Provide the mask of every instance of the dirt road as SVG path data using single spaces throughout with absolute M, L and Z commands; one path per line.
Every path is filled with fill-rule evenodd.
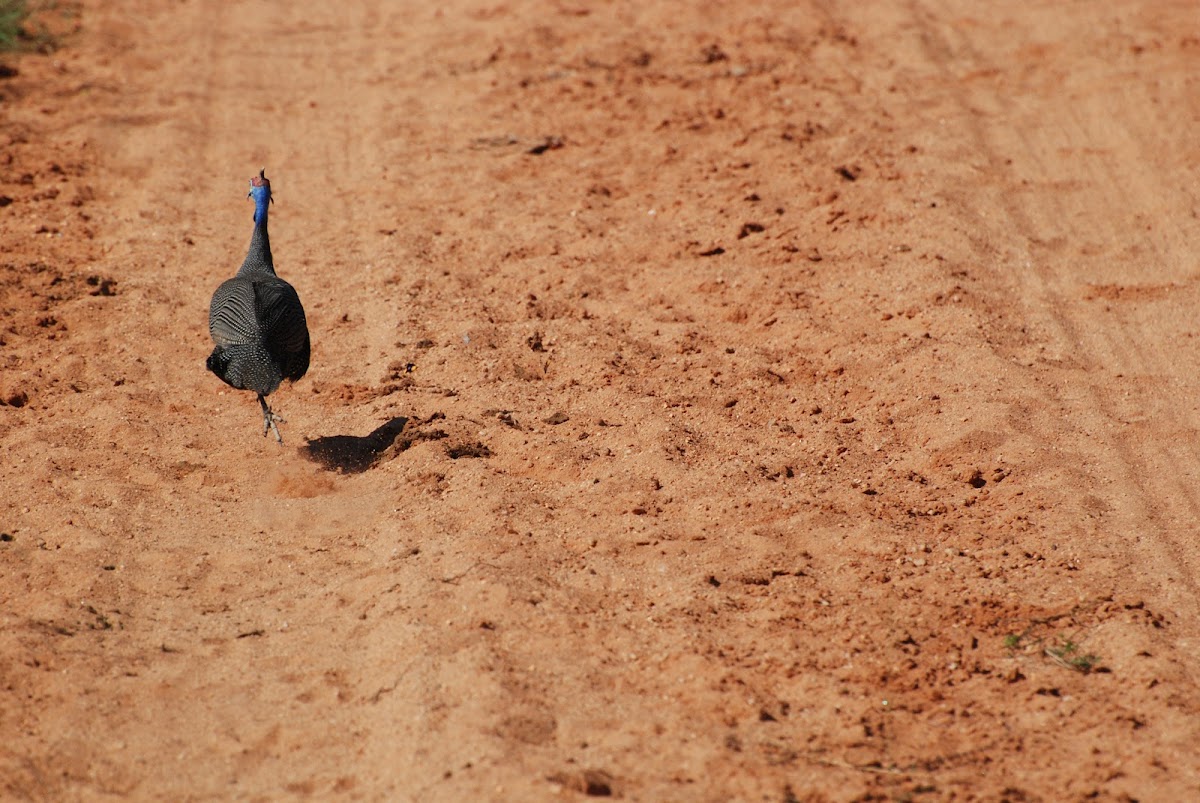
M 612 795 L 631 800 L 1182 800 L 1200 797 L 1200 678 L 1198 278 L 1200 231 L 1200 23 L 1192 3 L 1043 4 L 954 2 L 586 3 L 83 1 L 78 28 L 56 53 L 4 59 L 0 231 L 0 797 L 22 800 L 540 800 Z M 246 181 L 265 165 L 276 196 L 271 223 L 275 263 L 304 299 L 315 349 L 310 374 L 271 399 L 286 420 L 283 449 L 261 436 L 257 404 L 205 371 L 208 297 L 240 265 L 252 228 Z

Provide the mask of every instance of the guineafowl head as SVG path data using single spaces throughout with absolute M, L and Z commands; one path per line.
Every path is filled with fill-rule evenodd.
M 266 219 L 268 204 L 273 202 L 269 181 L 265 176 L 265 168 L 262 168 L 258 175 L 250 179 L 250 189 L 248 196 L 255 201 L 255 213 L 254 218 L 255 222 L 262 222 Z

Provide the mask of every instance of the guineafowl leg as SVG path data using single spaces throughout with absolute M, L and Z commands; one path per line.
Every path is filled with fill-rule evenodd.
M 279 423 L 286 423 L 285 419 L 273 412 L 269 407 L 264 396 L 260 394 L 258 398 L 263 411 L 264 421 L 264 437 L 267 435 L 268 429 L 274 432 L 277 442 L 282 446 L 282 438 L 277 425 Z

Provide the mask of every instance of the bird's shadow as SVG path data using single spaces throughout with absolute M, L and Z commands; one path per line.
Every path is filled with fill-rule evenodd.
M 327 469 L 346 474 L 366 472 L 386 450 L 393 444 L 404 428 L 409 419 L 405 417 L 395 417 L 365 436 L 337 435 L 312 439 L 299 449 L 306 457 Z

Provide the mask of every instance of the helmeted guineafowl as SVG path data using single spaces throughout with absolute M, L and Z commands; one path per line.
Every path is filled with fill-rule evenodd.
M 298 380 L 307 372 L 310 358 L 310 341 L 304 309 L 294 288 L 276 275 L 268 235 L 268 206 L 272 202 L 270 183 L 265 177 L 265 168 L 250 181 L 249 197 L 255 201 L 254 230 L 246 258 L 235 277 L 223 282 L 213 295 L 210 306 L 209 327 L 215 347 L 206 362 L 207 368 L 232 387 L 256 392 L 263 412 L 264 437 L 271 429 L 280 445 L 282 440 L 277 424 L 285 422 L 267 404 L 266 397 L 277 389 L 283 380 Z

